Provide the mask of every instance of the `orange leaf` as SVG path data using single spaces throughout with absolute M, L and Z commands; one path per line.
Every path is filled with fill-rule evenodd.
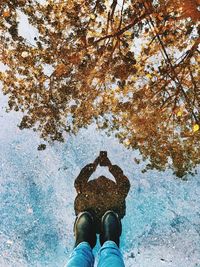
M 57 66 L 54 73 L 55 73 L 55 76 L 59 77 L 65 74 L 69 71 L 69 67 L 67 66 L 63 63 L 62 63 L 58 65 Z
M 76 64 L 79 63 L 80 59 L 80 55 L 78 54 L 74 54 L 70 56 L 66 59 L 68 59 L 70 63 Z
M 3 13 L 3 17 L 6 17 L 4 18 L 9 17 L 10 17 L 11 14 L 9 10 L 5 10 Z

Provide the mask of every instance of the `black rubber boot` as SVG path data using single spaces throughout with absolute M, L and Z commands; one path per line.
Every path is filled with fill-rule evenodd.
M 114 241 L 117 245 L 119 248 L 119 243 L 122 230 L 121 221 L 119 218 L 118 214 L 113 211 L 108 211 L 103 215 L 101 225 L 100 241 L 100 244 L 103 245 L 103 243 L 110 240 L 110 241 Z
M 96 244 L 96 235 L 92 215 L 88 212 L 87 211 L 79 213 L 76 219 L 74 226 L 74 232 L 76 241 L 75 242 L 75 248 L 79 243 L 84 242 L 88 242 L 92 249 Z

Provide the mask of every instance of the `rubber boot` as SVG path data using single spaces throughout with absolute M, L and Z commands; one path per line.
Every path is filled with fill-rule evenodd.
M 93 219 L 92 215 L 89 212 L 85 211 L 80 213 L 79 213 L 75 221 L 74 227 L 75 243 L 75 248 L 79 243 L 84 242 L 88 242 L 92 249 L 96 244 L 96 236 Z
M 114 241 L 117 245 L 119 247 L 120 238 L 122 230 L 121 221 L 119 218 L 118 214 L 113 211 L 108 211 L 103 215 L 101 223 L 100 243 L 102 246 L 103 244 L 103 243 L 110 240 L 110 241 Z

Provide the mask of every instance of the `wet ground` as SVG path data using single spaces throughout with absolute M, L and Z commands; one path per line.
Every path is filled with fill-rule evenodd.
M 123 227 L 123 232 L 121 240 L 121 248 L 127 266 L 146 267 L 161 267 L 165 266 L 182 267 L 200 267 L 200 262 L 200 181 L 200 171 L 195 177 L 189 176 L 187 181 L 178 180 L 170 171 L 161 172 L 153 171 L 141 174 L 143 166 L 135 164 L 134 157 L 140 157 L 136 152 L 128 151 L 113 138 L 100 133 L 92 126 L 87 129 L 81 130 L 78 135 L 69 137 L 64 144 L 57 143 L 50 145 L 43 151 L 38 151 L 37 148 L 41 141 L 37 134 L 29 130 L 20 131 L 16 126 L 19 121 L 20 114 L 14 112 L 7 114 L 2 106 L 5 106 L 6 99 L 1 96 L 0 122 L 0 213 L 1 217 L 0 224 L 0 267 L 23 267 L 27 266 L 40 267 L 56 267 L 64 265 L 73 247 L 73 223 L 75 218 L 74 201 L 77 194 L 73 183 L 83 167 L 94 160 L 98 155 L 100 150 L 107 150 L 110 160 L 122 168 L 125 174 L 129 179 L 131 185 L 129 193 L 126 199 L 126 214 L 122 221 Z M 98 166 L 96 170 L 89 179 L 90 181 L 102 174 L 114 181 L 114 178 L 107 168 Z M 99 243 L 93 251 L 97 254 Z

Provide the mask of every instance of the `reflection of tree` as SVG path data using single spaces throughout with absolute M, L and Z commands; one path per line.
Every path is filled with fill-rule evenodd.
M 78 176 L 75 181 L 75 187 L 78 194 L 75 200 L 74 206 L 76 215 L 83 211 L 87 210 L 91 212 L 94 216 L 97 227 L 97 232 L 100 232 L 100 226 L 101 218 L 105 212 L 109 210 L 113 210 L 118 213 L 119 217 L 122 218 L 124 217 L 126 209 L 125 200 L 130 188 L 130 184 L 128 179 L 123 173 L 120 167 L 116 165 L 112 165 L 108 158 L 107 160 L 108 164 L 100 165 L 103 166 L 108 166 L 111 173 L 115 178 L 116 182 L 113 181 L 103 176 L 101 176 L 94 180 L 88 181 L 90 177 L 95 170 L 100 160 L 100 156 L 92 163 L 88 164 L 83 168 Z
M 2 30 L 1 37 L 1 60 L 9 69 L 0 74 L 4 93 L 9 95 L 9 108 L 17 111 L 21 110 L 25 113 L 19 128 L 32 128 L 40 131 L 43 138 L 63 141 L 63 132 L 77 133 L 80 127 L 85 127 L 95 121 L 100 129 L 105 128 L 115 133 L 121 142 L 129 148 L 138 148 L 144 157 L 150 159 L 150 163 L 147 168 L 156 168 L 162 170 L 170 165 L 178 176 L 182 176 L 200 162 L 199 123 L 199 112 L 200 102 L 198 77 L 199 73 L 199 30 L 197 22 L 200 17 L 197 0 L 155 1 L 147 0 L 125 1 L 108 1 L 104 0 L 88 1 L 52 1 L 48 0 L 43 5 L 34 0 L 26 1 L 13 1 L 3 0 L 0 9 L 1 15 L 0 26 Z M 18 34 L 18 16 L 19 10 L 28 16 L 29 22 L 38 30 L 39 35 L 35 37 L 35 43 L 31 44 Z M 49 66 L 53 69 L 52 75 L 47 75 L 46 70 Z M 138 40 L 142 42 L 141 47 L 135 48 Z

